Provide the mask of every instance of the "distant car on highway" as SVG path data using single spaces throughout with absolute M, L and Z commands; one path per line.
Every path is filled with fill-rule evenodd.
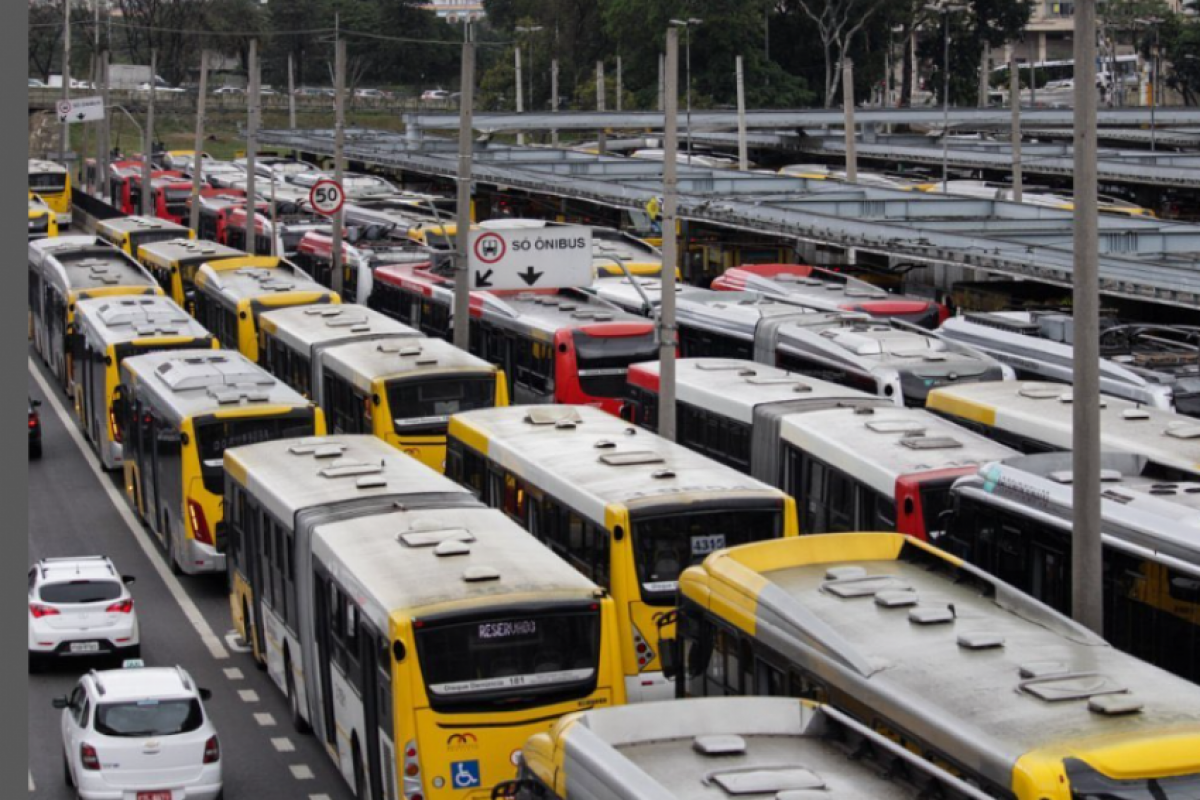
M 47 84 L 43 81 L 39 79 L 33 78 L 28 78 L 28 88 L 47 88 Z
M 437 101 L 446 100 L 450 97 L 449 92 L 439 89 L 425 90 L 420 97 L 421 101 Z
M 85 673 L 69 695 L 55 698 L 52 705 L 62 710 L 61 729 L 65 779 L 83 800 L 215 800 L 222 795 L 223 781 L 220 745 L 217 733 L 202 704 L 212 693 L 196 686 L 190 675 L 180 667 L 146 668 L 139 662 L 127 662 L 126 668 Z
M 385 100 L 389 98 L 388 93 L 376 88 L 363 88 L 355 90 L 354 94 L 355 98 L 371 100 Z
M 105 555 L 67 558 L 48 558 L 35 563 L 29 572 L 28 607 L 29 614 L 28 641 L 30 671 L 38 671 L 48 658 L 108 655 L 135 658 L 140 654 L 139 626 L 132 596 L 126 585 L 133 582 L 133 576 L 122 576 Z
M 28 448 L 28 456 L 32 459 L 37 459 L 41 457 L 42 451 L 42 435 L 40 417 L 37 408 L 41 405 L 40 401 L 33 399 L 29 399 L 28 414 L 29 443 Z
M 213 94 L 224 95 L 245 95 L 245 90 L 239 87 L 233 86 L 222 86 L 214 90 Z

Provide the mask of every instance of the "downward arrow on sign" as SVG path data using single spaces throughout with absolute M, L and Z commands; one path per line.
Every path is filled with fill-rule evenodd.
M 477 270 L 475 274 L 475 286 L 478 288 L 487 288 L 493 285 L 489 279 L 493 274 L 493 269 L 488 269 L 484 274 Z
M 517 274 L 527 285 L 532 286 L 540 279 L 544 273 L 542 272 L 536 272 L 532 266 L 530 266 L 523 272 Z

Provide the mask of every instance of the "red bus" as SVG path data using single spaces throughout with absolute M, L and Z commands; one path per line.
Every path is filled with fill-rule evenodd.
M 112 163 L 109 168 L 110 184 L 110 200 L 112 205 L 123 214 L 128 215 L 137 214 L 140 209 L 134 207 L 132 191 L 132 179 L 134 175 L 141 175 L 142 165 L 140 160 L 129 159 Z
M 723 358 L 684 358 L 676 362 L 677 442 L 785 491 L 796 498 L 801 534 L 891 529 L 932 541 L 943 531 L 951 501 L 951 486 L 960 477 L 976 474 L 981 465 L 1018 455 L 1017 451 L 958 426 L 924 409 L 897 407 L 884 398 L 836 384 L 746 360 Z M 651 430 L 656 430 L 659 396 L 659 362 L 635 364 L 629 371 L 629 399 L 621 416 Z
M 345 301 L 368 305 L 373 285 L 373 273 L 381 266 L 403 264 L 415 265 L 429 262 L 430 250 L 409 240 L 359 238 L 355 234 L 364 229 L 356 227 L 347 227 L 348 241 L 343 241 L 343 281 L 341 295 Z M 326 230 L 310 230 L 303 235 L 291 259 L 319 283 L 332 289 L 332 233 Z
M 620 410 L 625 392 L 626 375 L 631 364 L 658 357 L 653 323 L 594 297 L 569 290 L 471 292 L 470 352 L 502 368 L 509 381 L 509 395 L 511 404 L 552 403 L 593 405 L 615 414 Z M 417 265 L 388 265 L 375 270 L 369 306 L 431 336 L 452 340 L 453 285 L 449 266 L 426 263 Z
M 750 291 L 784 302 L 824 311 L 848 311 L 864 313 L 873 317 L 895 319 L 935 330 L 948 316 L 946 307 L 932 300 L 906 295 L 894 294 L 855 278 L 824 268 L 795 264 L 755 264 L 730 268 L 713 282 L 711 288 L 720 291 Z
M 229 188 L 203 188 L 200 193 L 199 199 L 200 209 L 198 223 L 197 237 L 222 244 L 228 244 L 227 234 L 230 214 L 234 209 L 244 207 L 246 203 L 246 195 L 244 190 Z M 269 212 L 269 205 L 262 201 L 257 207 L 259 212 L 265 214 Z
M 178 224 L 187 224 L 188 208 L 193 183 L 180 172 L 168 170 L 156 170 L 151 173 L 151 186 L 152 198 L 151 215 Z M 130 198 L 136 210 L 134 213 L 141 213 L 142 175 L 139 171 L 129 177 Z

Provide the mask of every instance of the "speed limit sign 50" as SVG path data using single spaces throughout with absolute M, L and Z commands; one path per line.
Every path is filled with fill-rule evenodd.
M 310 191 L 309 200 L 313 210 L 322 215 L 331 216 L 335 214 L 342 208 L 345 197 L 342 187 L 335 180 L 323 179 L 316 182 Z

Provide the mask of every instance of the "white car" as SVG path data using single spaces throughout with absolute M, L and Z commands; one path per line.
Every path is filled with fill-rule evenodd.
M 111 655 L 121 658 L 136 658 L 140 652 L 139 627 L 133 599 L 126 586 L 135 579 L 131 576 L 122 576 L 106 556 L 51 558 L 40 560 L 29 570 L 28 604 L 29 621 L 28 628 L 29 664 L 31 671 L 36 671 L 47 657 Z
M 223 781 L 219 738 L 201 702 L 211 696 L 207 689 L 198 688 L 186 671 L 179 667 L 144 668 L 139 661 L 130 661 L 124 669 L 90 671 L 81 678 L 69 696 L 55 698 L 53 707 L 63 709 L 61 721 L 65 779 L 82 800 L 216 800 L 222 796 Z
M 420 98 L 423 101 L 439 101 L 449 99 L 449 91 L 438 89 L 432 89 L 423 92 Z

